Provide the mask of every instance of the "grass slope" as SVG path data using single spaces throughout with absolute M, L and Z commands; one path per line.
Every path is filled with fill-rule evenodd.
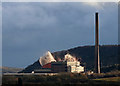
M 9 67 L 1 67 L 0 70 L 2 70 L 2 73 L 16 73 L 22 70 L 23 70 L 23 68 L 19 68 Z

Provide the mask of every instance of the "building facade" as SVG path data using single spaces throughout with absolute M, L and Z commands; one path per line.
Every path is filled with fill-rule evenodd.
M 34 73 L 48 73 L 46 72 L 51 73 L 55 73 L 66 72 L 79 73 L 84 72 L 84 67 L 79 64 L 81 63 L 77 60 L 76 59 L 75 57 L 69 54 L 66 54 L 63 60 L 59 61 L 56 61 L 50 52 L 47 52 L 45 56 L 41 57 L 39 61 L 40 61 L 41 67 L 42 65 L 41 69 L 35 70 L 34 69 Z

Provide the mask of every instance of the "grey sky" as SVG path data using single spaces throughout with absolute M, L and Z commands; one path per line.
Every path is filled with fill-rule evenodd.
M 94 45 L 94 14 L 97 10 L 99 12 L 100 22 L 100 44 L 117 44 L 118 30 L 118 11 L 118 7 L 116 3 L 96 3 L 92 4 L 80 2 L 75 3 L 67 3 L 63 2 L 59 3 L 45 3 L 41 2 L 33 3 L 27 3 L 23 2 L 25 3 L 3 3 L 2 6 L 2 11 L 3 35 L 2 41 L 3 43 L 3 66 L 21 67 L 25 67 L 30 64 L 37 60 L 41 56 L 48 50 L 52 52 L 71 48 L 79 46 L 88 45 Z

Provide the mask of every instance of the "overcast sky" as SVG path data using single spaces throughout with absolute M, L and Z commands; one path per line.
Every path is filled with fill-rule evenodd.
M 40 55 L 41 56 L 47 51 L 53 52 L 67 49 L 72 48 L 79 46 L 90 45 L 94 45 L 94 15 L 97 10 L 99 12 L 100 24 L 100 44 L 102 45 L 113 44 L 117 44 L 118 38 L 118 8 L 117 3 L 85 3 L 81 2 L 73 3 L 74 2 L 68 3 L 62 2 L 54 3 L 50 2 L 44 3 L 45 2 L 28 3 L 22 2 L 24 3 L 19 3 L 15 2 L 17 3 L 3 3 L 2 6 L 2 26 L 3 30 L 2 35 L 3 51 L 2 49 L 3 55 L 3 66 L 18 67 L 25 67 L 29 65 L 39 59 Z

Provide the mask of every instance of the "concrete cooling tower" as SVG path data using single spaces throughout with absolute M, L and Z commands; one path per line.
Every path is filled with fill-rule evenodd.
M 47 52 L 46 53 L 44 56 L 40 57 L 39 61 L 42 66 L 52 62 L 56 62 L 56 61 L 50 52 L 49 51 Z

